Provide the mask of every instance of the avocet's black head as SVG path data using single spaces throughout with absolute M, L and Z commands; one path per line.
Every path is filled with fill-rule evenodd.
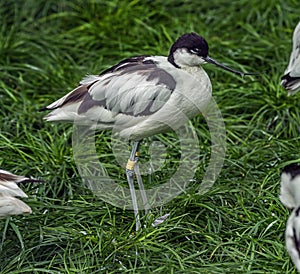
M 292 179 L 293 179 L 298 176 L 300 175 L 300 166 L 298 164 L 294 163 L 288 165 L 283 168 L 282 173 L 283 175 L 283 173 L 290 174 L 291 178 Z
M 203 59 L 208 56 L 208 44 L 204 38 L 200 36 L 193 32 L 191 33 L 185 34 L 179 37 L 172 46 L 168 57 L 168 61 L 172 63 L 175 67 L 180 68 L 186 66 L 198 66 L 207 62 Z
M 254 74 L 252 73 L 244 73 L 230 68 L 209 57 L 208 53 L 209 49 L 208 44 L 204 38 L 193 32 L 191 33 L 185 34 L 178 38 L 172 46 L 168 57 L 168 61 L 178 68 L 187 67 L 199 66 L 206 63 L 211 63 L 226 70 L 241 76 Z

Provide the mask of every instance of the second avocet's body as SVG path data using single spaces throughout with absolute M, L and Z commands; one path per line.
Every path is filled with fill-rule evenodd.
M 300 272 L 300 167 L 296 164 L 292 164 L 285 167 L 281 175 L 280 200 L 284 205 L 292 210 L 290 217 L 288 219 L 286 226 L 285 238 L 286 240 L 286 247 L 289 254 L 292 260 L 299 272 Z
M 281 85 L 288 90 L 288 94 L 290 95 L 294 94 L 298 91 L 300 90 L 300 22 L 299 22 L 294 31 L 293 36 L 293 44 L 289 62 L 288 66 L 286 69 L 282 78 Z

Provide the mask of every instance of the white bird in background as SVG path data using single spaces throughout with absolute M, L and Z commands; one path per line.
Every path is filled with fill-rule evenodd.
M 22 201 L 16 198 L 17 197 L 28 198 L 28 196 L 18 187 L 17 183 L 34 182 L 41 182 L 41 180 L 38 180 L 16 175 L 4 170 L 0 170 L 0 218 L 6 217 L 12 215 L 24 214 L 28 214 L 32 212 L 30 207 Z
M 292 213 L 288 219 L 286 226 L 285 238 L 286 242 L 286 247 L 289 254 L 299 273 L 300 271 L 300 166 L 296 164 L 290 164 L 283 169 L 281 176 L 281 182 L 280 195 L 279 197 L 282 203 L 288 208 L 292 209 Z
M 286 69 L 282 78 L 281 84 L 284 88 L 288 90 L 288 94 L 291 95 L 295 94 L 296 92 L 300 90 L 300 22 L 299 22 L 294 31 L 293 36 L 293 45 L 288 66 Z
M 75 89 L 60 99 L 41 110 L 52 110 L 45 118 L 48 121 L 69 121 L 90 126 L 99 129 L 112 129 L 118 132 L 121 137 L 134 141 L 133 148 L 126 168 L 126 172 L 131 194 L 136 220 L 136 230 L 140 227 L 137 205 L 133 181 L 134 172 L 138 157 L 139 141 L 146 137 L 178 128 L 184 124 L 189 119 L 197 115 L 204 110 L 211 98 L 212 88 L 210 80 L 208 76 L 201 66 L 206 63 L 210 63 L 241 76 L 249 74 L 237 71 L 217 62 L 208 56 L 208 45 L 205 39 L 195 33 L 190 33 L 180 36 L 171 47 L 168 57 L 162 56 L 143 56 L 128 58 L 106 70 L 99 75 L 86 76 Z

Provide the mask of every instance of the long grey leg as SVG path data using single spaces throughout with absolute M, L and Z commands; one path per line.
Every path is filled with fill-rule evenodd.
M 139 216 L 137 201 L 134 185 L 134 173 L 136 162 L 136 154 L 138 150 L 139 145 L 139 141 L 135 141 L 131 153 L 130 157 L 128 160 L 126 167 L 126 173 L 129 186 L 131 195 L 132 202 L 134 213 L 135 218 L 136 222 L 136 231 L 138 231 L 140 229 L 141 225 L 140 221 Z
M 136 163 L 134 169 L 137 179 L 138 184 L 140 191 L 143 203 L 144 208 L 145 210 L 145 214 L 147 215 L 149 211 L 149 205 L 146 193 L 140 173 L 138 161 L 138 157 L 139 157 L 138 153 L 136 153 Z

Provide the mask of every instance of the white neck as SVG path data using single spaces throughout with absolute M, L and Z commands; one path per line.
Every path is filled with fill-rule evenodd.
M 195 54 L 193 54 L 189 53 L 186 49 L 177 49 L 173 54 L 175 64 L 178 66 L 182 68 L 185 67 L 194 67 L 199 66 L 206 63 L 203 59 Z

